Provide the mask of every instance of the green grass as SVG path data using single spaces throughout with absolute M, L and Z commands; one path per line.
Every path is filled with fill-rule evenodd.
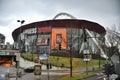
M 70 58 L 66 57 L 60 57 L 54 56 L 50 56 L 50 62 L 55 65 L 58 66 L 62 66 L 60 65 L 64 64 L 64 66 L 69 68 L 70 66 Z M 72 61 L 73 69 L 75 70 L 76 69 L 80 69 L 85 68 L 86 64 L 83 60 L 82 58 L 73 58 Z M 88 63 L 89 68 L 90 67 L 92 67 L 95 66 L 93 67 L 98 66 L 99 62 L 99 60 L 91 59 Z M 101 65 L 105 63 L 105 60 L 101 60 L 100 63 L 101 61 Z
M 37 62 L 38 59 L 37 54 L 26 53 L 22 53 L 21 56 L 25 59 L 32 61 Z
M 78 80 L 89 77 L 95 76 L 96 74 L 89 73 L 88 75 L 84 74 L 73 74 L 73 76 L 71 78 L 70 75 L 66 75 L 60 78 L 59 78 L 55 80 Z
M 64 67 L 69 68 L 70 66 L 70 58 L 68 57 L 61 57 L 55 56 L 51 56 L 49 57 L 49 61 L 52 65 L 59 66 L 64 65 Z M 86 67 L 86 63 L 84 62 L 82 58 L 72 58 L 73 71 L 74 70 L 82 69 Z M 30 61 L 34 60 L 32 61 L 37 61 L 38 57 L 37 59 L 37 54 L 23 53 L 22 56 L 26 59 L 30 60 Z M 95 67 L 99 65 L 99 60 L 91 59 L 88 63 L 88 67 Z M 101 65 L 105 63 L 105 60 L 100 60 Z M 42 63 L 46 64 L 46 61 L 42 61 Z

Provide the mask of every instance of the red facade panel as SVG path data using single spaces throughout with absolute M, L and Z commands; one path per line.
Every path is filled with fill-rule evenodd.
M 36 26 L 38 33 L 43 33 L 52 32 L 51 27 L 54 28 L 55 27 L 59 27 L 64 28 L 62 27 L 75 28 L 83 28 L 87 29 L 91 31 L 93 31 L 100 34 L 106 34 L 106 32 L 105 28 L 97 23 L 85 20 L 81 20 L 71 19 L 64 19 L 60 20 L 50 20 L 37 22 L 25 25 L 20 27 L 16 29 L 12 32 L 13 39 L 16 41 L 17 39 L 17 37 L 20 33 L 20 29 L 22 33 L 25 29 L 34 28 L 36 28 L 33 26 Z
M 38 27 L 38 33 L 42 33 L 45 32 L 43 33 L 50 32 L 51 32 L 51 27 L 50 26 L 47 26 L 43 27 Z

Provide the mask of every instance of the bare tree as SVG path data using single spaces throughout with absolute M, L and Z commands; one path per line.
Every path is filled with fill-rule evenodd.
M 109 49 L 109 57 L 110 57 L 115 54 L 117 54 L 119 57 L 120 60 L 119 46 L 120 46 L 120 33 L 115 30 L 116 29 L 117 29 L 115 25 L 113 30 L 113 28 L 111 29 L 107 28 L 107 37 L 106 35 L 107 40 L 109 43 L 110 44 Z

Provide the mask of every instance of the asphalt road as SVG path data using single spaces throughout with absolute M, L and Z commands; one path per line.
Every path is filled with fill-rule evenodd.
M 15 67 L 11 67 L 7 68 L 9 67 L 0 66 L 0 75 L 5 75 L 7 73 L 11 73 L 16 74 L 16 68 Z M 23 69 L 19 69 L 19 71 L 20 71 L 23 73 L 22 77 L 18 78 L 17 80 L 35 80 L 35 76 L 34 73 L 24 73 Z M 49 80 L 55 80 L 57 78 L 62 77 L 60 76 L 64 75 L 69 73 L 57 72 L 49 72 Z M 42 74 L 40 76 L 40 80 L 48 80 L 48 72 L 42 72 Z M 16 78 L 17 77 L 12 77 L 14 78 L 10 78 L 7 80 L 16 80 Z M 0 80 L 1 80 L 1 79 L 0 78 Z
M 103 76 L 94 76 L 89 78 L 83 79 L 79 79 L 82 80 L 107 80 L 103 78 L 105 77 Z
M 33 73 L 29 73 L 29 74 L 24 75 L 20 78 L 17 79 L 19 80 L 35 80 L 36 77 L 35 76 Z M 60 77 L 60 75 L 50 75 L 49 78 L 49 80 L 55 80 L 55 79 Z M 48 80 L 48 76 L 46 75 L 40 75 L 40 80 Z M 16 78 L 12 78 L 9 80 L 16 80 Z

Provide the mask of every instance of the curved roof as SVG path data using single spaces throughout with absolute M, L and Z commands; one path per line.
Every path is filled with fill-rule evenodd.
M 56 20 L 49 20 L 36 22 L 24 25 L 16 29 L 12 32 L 12 36 L 15 42 L 17 38 L 17 36 L 21 33 L 19 32 L 23 32 L 23 30 L 31 28 L 40 27 L 48 26 L 55 27 L 66 27 L 70 28 L 68 27 L 77 28 L 83 28 L 87 29 L 91 31 L 93 31 L 100 34 L 105 34 L 106 32 L 105 28 L 97 23 L 85 20 L 71 19 L 60 19 Z

